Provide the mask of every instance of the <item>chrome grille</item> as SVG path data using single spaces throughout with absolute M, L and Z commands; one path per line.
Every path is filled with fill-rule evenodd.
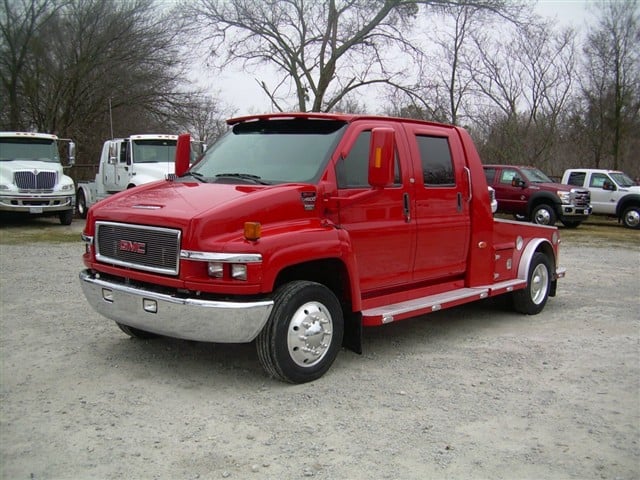
M 17 187 L 22 190 L 52 190 L 56 183 L 56 178 L 57 176 L 55 171 L 42 171 L 35 173 L 32 171 L 18 171 L 14 173 L 14 181 Z
M 95 237 L 96 257 L 98 261 L 156 273 L 177 275 L 179 270 L 179 258 L 181 234 L 180 230 L 156 227 L 108 222 L 96 222 L 96 232 Z
M 588 207 L 590 204 L 590 192 L 587 190 L 579 190 L 575 189 L 571 191 L 572 205 L 580 207 Z

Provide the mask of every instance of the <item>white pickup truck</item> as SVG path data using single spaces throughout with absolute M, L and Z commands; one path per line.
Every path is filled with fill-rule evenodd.
M 597 214 L 614 216 L 623 223 L 626 228 L 640 229 L 640 187 L 624 172 L 612 170 L 579 168 L 566 170 L 563 175 L 562 183 L 588 189 L 591 194 L 592 213 Z
M 74 183 L 72 179 L 63 173 L 64 169 L 73 166 L 75 159 L 75 143 L 67 139 L 59 139 L 56 135 L 27 132 L 0 132 L 0 211 L 35 216 L 58 215 L 61 224 L 70 225 L 73 219 L 75 200 Z M 68 143 L 68 158 L 67 165 L 63 166 L 60 160 L 59 143 Z
M 78 182 L 77 193 L 77 210 L 80 217 L 85 219 L 88 210 L 94 203 L 105 198 L 110 195 L 143 184 L 171 177 L 174 173 L 177 135 L 157 134 L 145 134 L 109 140 L 104 143 L 99 163 L 99 169 L 94 181 Z

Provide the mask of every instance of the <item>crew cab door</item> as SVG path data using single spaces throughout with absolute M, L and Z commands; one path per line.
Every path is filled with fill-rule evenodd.
M 418 172 L 414 179 L 415 219 L 417 227 L 415 260 L 413 270 L 413 282 L 419 282 L 458 277 L 465 273 L 470 237 L 470 203 L 471 197 L 470 172 L 464 168 L 464 154 L 457 132 L 453 129 L 407 124 L 409 146 L 414 163 Z
M 525 192 L 528 186 L 524 187 L 516 186 L 512 183 L 514 179 L 518 179 L 527 182 L 526 178 L 516 169 L 507 167 L 498 169 L 493 186 L 496 192 L 496 197 L 498 200 L 498 210 L 510 213 L 526 215 L 528 206 L 528 196 Z
M 591 202 L 594 212 L 602 214 L 611 214 L 615 216 L 618 197 L 617 187 L 615 183 L 607 174 L 598 172 L 591 172 L 588 185 L 591 196 Z M 604 189 L 606 183 L 610 189 Z
M 106 192 L 111 192 L 118 191 L 118 183 L 117 181 L 120 150 L 121 141 L 108 141 L 104 147 L 101 159 L 103 161 L 102 170 L 102 183 Z
M 130 182 L 131 170 L 133 168 L 133 164 L 131 160 L 131 143 L 129 140 L 125 140 L 120 143 L 118 160 L 115 166 L 116 170 L 116 178 L 114 191 L 121 191 L 126 189 Z
M 395 129 L 398 140 L 398 125 L 373 121 L 357 123 L 347 131 L 338 148 L 340 155 L 335 166 L 335 170 L 338 195 L 341 201 L 336 222 L 340 227 L 348 231 L 357 261 L 361 291 L 365 295 L 374 291 L 404 285 L 411 281 L 411 273 L 415 248 L 416 223 L 413 217 L 413 207 L 410 202 L 410 194 L 411 187 L 409 180 L 412 172 L 407 172 L 408 164 L 403 161 L 407 154 L 405 143 L 396 143 L 395 180 L 392 186 L 373 190 L 368 181 L 368 164 L 371 130 L 376 127 L 390 127 Z M 349 199 L 367 192 L 371 194 L 350 204 Z

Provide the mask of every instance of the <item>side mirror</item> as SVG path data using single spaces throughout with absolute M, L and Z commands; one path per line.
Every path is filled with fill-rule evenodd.
M 614 185 L 611 181 L 605 180 L 602 186 L 603 190 L 610 191 L 615 191 L 616 189 L 615 185 Z
M 372 129 L 370 144 L 368 174 L 368 182 L 373 187 L 381 188 L 393 184 L 394 180 L 394 161 L 395 143 L 394 130 L 386 127 L 381 127 Z
M 70 141 L 68 147 L 68 166 L 71 167 L 75 164 L 76 145 L 75 142 Z
M 512 180 L 512 185 L 513 187 L 517 187 L 524 188 L 526 185 L 524 181 L 518 177 L 514 177 Z
M 178 136 L 175 158 L 175 175 L 178 177 L 182 176 L 188 169 L 190 165 L 191 155 L 191 137 L 189 133 L 185 133 Z
M 109 149 L 108 156 L 109 154 L 108 163 L 111 164 L 115 164 L 117 163 L 118 151 L 117 143 L 115 142 L 110 142 L 109 145 Z

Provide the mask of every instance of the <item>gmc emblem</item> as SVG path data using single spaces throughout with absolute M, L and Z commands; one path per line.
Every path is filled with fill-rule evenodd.
M 146 243 L 130 241 L 131 240 L 120 240 L 118 247 L 120 251 L 131 252 L 133 253 L 144 254 L 146 253 Z

